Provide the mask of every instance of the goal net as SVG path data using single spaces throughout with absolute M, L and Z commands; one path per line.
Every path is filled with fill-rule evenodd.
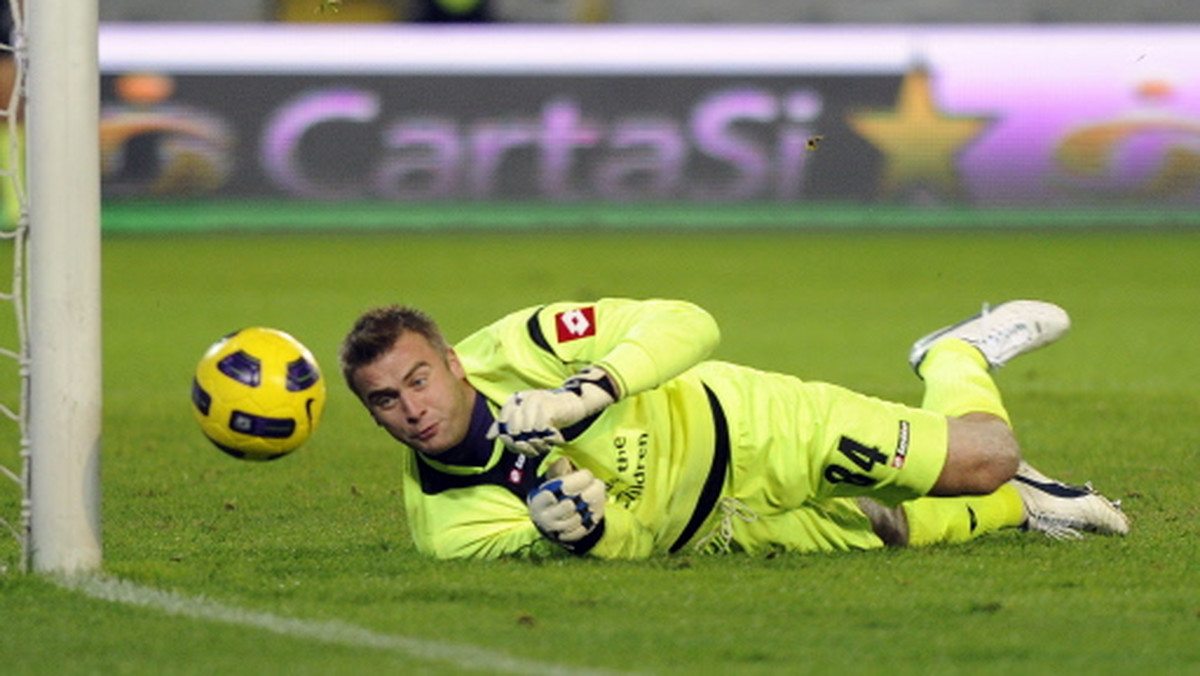
M 0 549 L 0 567 L 68 574 L 99 568 L 101 553 L 99 501 L 100 379 L 99 176 L 97 30 L 97 0 L 0 0 L 4 17 L 0 56 L 0 243 L 4 248 L 0 264 L 8 267 L 0 277 L 0 455 L 0 537 L 7 533 L 7 546 Z
M 0 309 L 3 313 L 0 338 L 0 371 L 3 375 L 0 406 L 4 427 L 0 436 L 0 477 L 3 481 L 0 526 L 12 538 L 1 551 L 7 553 L 0 566 L 25 565 L 28 525 L 28 506 L 25 497 L 29 466 L 26 415 L 28 395 L 26 384 L 27 336 L 24 264 L 28 226 L 27 211 L 28 200 L 24 182 L 22 111 L 25 60 L 17 53 L 23 51 L 24 21 L 20 6 L 4 1 L 0 7 L 0 190 L 3 251 L 6 273 L 0 282 Z

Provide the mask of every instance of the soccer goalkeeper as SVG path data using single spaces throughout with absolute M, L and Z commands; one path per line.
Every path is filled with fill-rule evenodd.
M 1119 507 L 1087 487 L 1052 481 L 1023 462 L 999 393 L 989 373 L 1012 358 L 1058 339 L 1069 327 L 1068 314 L 1049 302 L 1011 301 L 927 336 L 914 344 L 909 360 L 926 385 L 921 409 L 871 398 L 840 387 L 706 359 L 719 341 L 719 329 L 709 313 L 685 301 L 606 299 L 590 303 L 560 302 L 514 312 L 451 347 L 427 314 L 401 305 L 374 309 L 360 316 L 341 347 L 343 376 L 377 423 L 413 451 L 404 455 L 403 490 L 410 529 L 420 551 L 440 557 L 490 557 L 563 551 L 606 558 L 637 558 L 680 551 L 828 551 L 964 541 L 1001 528 L 1017 527 L 1061 537 L 1128 532 L 1128 520 Z

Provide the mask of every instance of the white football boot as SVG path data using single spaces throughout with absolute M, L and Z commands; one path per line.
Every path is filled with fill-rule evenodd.
M 1016 474 L 1010 482 L 1017 490 L 1024 506 L 1025 520 L 1021 527 L 1026 530 L 1042 532 L 1056 539 L 1079 539 L 1084 532 L 1106 535 L 1126 535 L 1129 531 L 1129 521 L 1118 502 L 1113 502 L 1096 492 L 1089 483 L 1082 486 L 1069 485 L 1050 478 L 1035 469 L 1022 460 Z
M 1058 340 L 1070 328 L 1070 319 L 1065 310 L 1051 303 L 1031 300 L 1015 300 L 991 307 L 985 306 L 979 314 L 933 332 L 917 340 L 910 351 L 909 362 L 917 372 L 931 346 L 942 339 L 958 338 L 976 347 L 984 356 L 991 368 L 999 368 L 1016 356 L 1031 351 Z

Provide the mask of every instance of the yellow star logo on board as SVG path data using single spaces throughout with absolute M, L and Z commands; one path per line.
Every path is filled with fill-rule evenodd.
M 895 107 L 891 110 L 877 110 L 850 114 L 847 119 L 849 126 L 884 154 L 885 166 L 880 186 L 883 197 L 890 199 L 924 189 L 952 201 L 966 197 L 956 167 L 956 155 L 992 121 L 990 117 L 958 116 L 948 114 L 939 109 L 934 99 L 930 74 L 926 68 L 919 66 L 907 73 L 901 84 Z

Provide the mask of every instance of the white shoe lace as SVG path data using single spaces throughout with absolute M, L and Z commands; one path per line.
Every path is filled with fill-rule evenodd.
M 987 356 L 988 360 L 997 367 L 1004 365 L 1020 348 L 1033 341 L 1033 332 L 1027 324 L 1023 323 L 1000 327 L 978 339 L 967 340 Z
M 720 521 L 714 529 L 695 543 L 693 550 L 702 553 L 730 553 L 733 536 L 733 520 L 736 518 L 746 523 L 752 523 L 758 520 L 758 515 L 743 503 L 735 498 L 725 497 L 719 500 L 717 507 L 722 513 Z
M 1052 519 L 1036 515 L 1029 515 L 1027 523 L 1027 529 L 1044 533 L 1048 537 L 1058 541 L 1083 539 L 1084 535 L 1078 530 L 1070 526 L 1056 522 Z

